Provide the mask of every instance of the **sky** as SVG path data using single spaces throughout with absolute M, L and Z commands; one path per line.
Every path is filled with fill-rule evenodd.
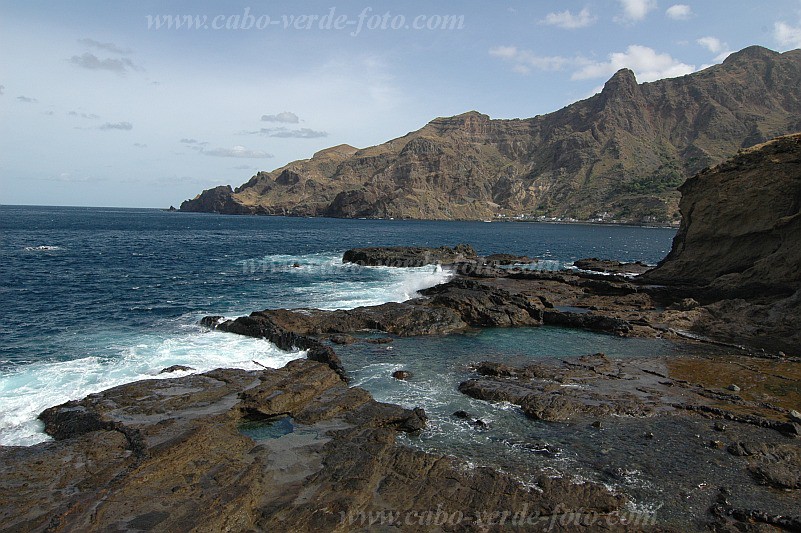
M 756 44 L 781 52 L 801 47 L 801 0 L 774 0 L 768 3 L 733 0 L 592 0 L 553 2 L 524 0 L 409 2 L 358 1 L 182 2 L 0 1 L 0 204 L 160 207 L 176 206 L 207 188 L 222 184 L 241 185 L 259 170 L 271 170 L 330 146 L 346 143 L 360 148 L 379 144 L 420 128 L 434 118 L 476 110 L 496 118 L 523 118 L 551 112 L 596 93 L 619 68 L 632 68 L 640 82 L 684 75 L 723 61 L 729 53 Z

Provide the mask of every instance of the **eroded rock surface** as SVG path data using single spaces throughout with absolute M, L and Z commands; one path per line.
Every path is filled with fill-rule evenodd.
M 670 253 L 658 267 L 642 276 L 646 282 L 689 287 L 705 305 L 706 313 L 693 321 L 692 328 L 703 333 L 797 353 L 801 344 L 801 175 L 801 134 L 778 138 L 740 153 L 726 162 L 698 174 L 680 186 L 682 223 Z
M 330 366 L 307 360 L 295 360 L 282 369 L 258 371 L 217 370 L 198 375 L 132 383 L 46 410 L 41 417 L 56 440 L 31 447 L 0 447 L 0 526 L 7 531 L 289 531 L 370 531 L 369 513 L 397 512 L 397 530 L 420 531 L 419 513 L 440 511 L 463 519 L 443 528 L 455 530 L 482 530 L 475 518 L 499 511 L 527 509 L 529 516 L 542 517 L 542 530 L 555 512 L 610 513 L 620 509 L 625 500 L 597 484 L 576 484 L 568 479 L 543 476 L 532 486 L 525 486 L 510 476 L 487 468 L 471 468 L 457 459 L 435 456 L 395 444 L 397 431 L 414 432 L 425 428 L 425 412 L 377 402 L 363 389 L 349 388 Z M 286 430 L 257 440 L 245 435 L 242 428 L 270 428 L 279 421 Z M 418 512 L 408 524 L 405 513 Z
M 785 388 L 798 389 L 801 382 L 801 364 L 735 356 L 618 359 L 596 354 L 583 357 L 537 363 L 518 367 L 490 361 L 475 365 L 476 376 L 460 384 L 459 390 L 470 397 L 493 402 L 509 402 L 519 406 L 522 415 L 542 423 L 561 426 L 564 433 L 582 432 L 582 444 L 567 444 L 566 454 L 576 454 L 576 462 L 595 471 L 590 474 L 630 488 L 636 498 L 637 490 L 628 477 L 641 475 L 640 483 L 653 483 L 661 487 L 659 515 L 669 524 L 672 520 L 718 531 L 753 530 L 773 525 L 791 530 L 799 524 L 801 504 L 801 444 L 797 443 L 801 428 L 795 424 L 790 406 L 795 404 L 795 395 L 778 392 Z M 738 382 L 750 384 L 736 394 L 719 383 L 730 376 L 730 367 L 738 367 Z M 538 432 L 520 436 L 520 446 L 533 447 L 548 454 L 550 443 L 538 441 Z M 612 440 L 625 450 L 604 450 Z

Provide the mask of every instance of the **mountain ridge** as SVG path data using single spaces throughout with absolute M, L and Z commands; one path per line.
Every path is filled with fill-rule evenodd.
M 493 119 L 476 111 L 434 119 L 418 130 L 376 146 L 360 149 L 344 144 L 319 151 L 308 159 L 295 161 L 270 172 L 260 172 L 235 190 L 228 186 L 214 187 L 181 204 L 181 211 L 359 218 L 480 219 L 500 218 L 567 219 L 645 223 L 678 223 L 678 186 L 701 169 L 719 163 L 739 150 L 801 129 L 801 50 L 779 53 L 753 45 L 729 56 L 723 63 L 680 77 L 639 84 L 632 70 L 622 68 L 609 79 L 600 93 L 548 114 L 522 119 Z

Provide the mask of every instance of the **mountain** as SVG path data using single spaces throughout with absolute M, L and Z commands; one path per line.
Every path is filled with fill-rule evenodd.
M 180 210 L 237 214 L 273 214 L 308 216 L 444 219 L 486 219 L 498 216 L 549 217 L 634 222 L 679 222 L 677 186 L 703 168 L 719 163 L 739 150 L 801 129 L 801 49 L 780 54 L 754 45 L 729 56 L 723 63 L 683 77 L 638 84 L 632 71 L 621 69 L 607 82 L 600 93 L 555 112 L 527 119 L 495 120 L 474 111 L 453 117 L 437 118 L 419 130 L 377 146 L 359 149 L 344 144 L 318 152 L 310 159 L 293 162 L 272 172 L 259 172 L 241 187 L 218 186 L 182 203 Z

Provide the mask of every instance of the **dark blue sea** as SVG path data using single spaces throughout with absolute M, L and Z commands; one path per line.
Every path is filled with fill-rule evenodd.
M 358 268 L 340 263 L 343 251 L 356 246 L 472 244 L 481 254 L 504 252 L 541 258 L 540 268 L 559 268 L 586 256 L 655 263 L 668 254 L 674 229 L 566 224 L 348 220 L 314 218 L 250 217 L 179 213 L 148 209 L 0 206 L 0 444 L 32 444 L 47 439 L 35 417 L 44 408 L 130 381 L 154 377 L 165 367 L 179 363 L 203 371 L 218 367 L 258 368 L 253 361 L 279 367 L 300 354 L 283 352 L 266 341 L 200 329 L 196 322 L 207 313 L 235 317 L 258 309 L 286 307 L 346 308 L 408 299 L 421 289 L 448 280 L 449 272 L 433 268 Z M 457 399 L 454 385 L 441 379 L 451 371 L 456 379 L 467 362 L 501 354 L 523 358 L 581 354 L 599 351 L 621 355 L 670 349 L 665 346 L 555 328 L 533 328 L 521 330 L 487 330 L 449 337 L 401 340 L 392 347 L 349 348 L 341 353 L 355 381 L 383 399 L 445 412 Z M 418 378 L 405 385 L 389 380 L 387 372 L 402 366 L 413 368 Z

